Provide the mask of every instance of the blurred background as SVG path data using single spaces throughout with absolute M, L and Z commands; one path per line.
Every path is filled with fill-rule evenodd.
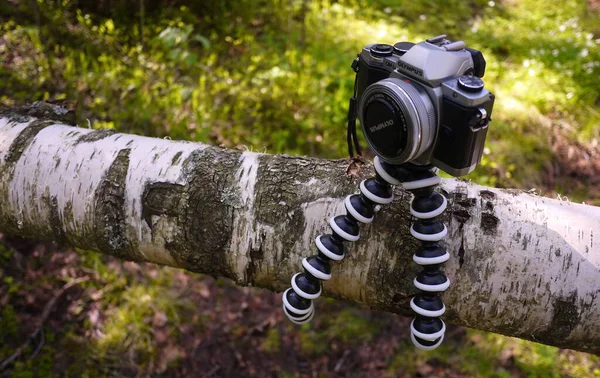
M 157 137 L 192 140 L 239 149 L 330 158 L 346 158 L 346 114 L 355 76 L 349 65 L 364 45 L 376 42 L 418 41 L 444 33 L 482 51 L 487 60 L 486 85 L 497 97 L 482 164 L 468 178 L 483 185 L 533 190 L 543 195 L 600 205 L 600 1 L 470 0 L 351 0 L 329 1 L 285 0 L 156 1 L 144 0 L 2 0 L 0 8 L 0 106 L 14 106 L 40 100 L 77 100 L 77 121 L 81 125 Z M 297 327 L 284 320 L 279 295 L 258 289 L 235 287 L 231 282 L 169 268 L 126 262 L 91 252 L 0 235 L 0 364 L 33 334 L 30 344 L 0 375 L 8 377 L 188 376 L 203 377 L 600 377 L 600 357 L 452 326 L 442 347 L 433 352 L 418 352 L 409 341 L 408 319 L 326 299 L 317 300 L 318 315 L 311 324 Z M 45 308 L 50 311 L 40 332 L 34 332 Z M 77 279 L 84 280 L 58 295 L 62 286 Z

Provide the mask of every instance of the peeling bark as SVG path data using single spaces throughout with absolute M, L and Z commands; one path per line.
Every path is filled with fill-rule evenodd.
M 193 143 L 164 140 L 65 126 L 60 110 L 42 102 L 27 108 L 0 112 L 0 231 L 25 237 L 50 240 L 82 248 L 92 249 L 125 259 L 158 263 L 235 280 L 240 285 L 252 285 L 280 291 L 288 287 L 291 276 L 301 269 L 300 259 L 316 252 L 314 237 L 328 231 L 327 220 L 334 215 L 344 213 L 343 198 L 356 190 L 361 180 L 374 174 L 371 166 L 353 167 L 348 175 L 349 161 L 317 159 L 234 151 Z M 461 180 L 443 180 L 441 190 L 450 203 L 445 219 L 450 231 L 444 245 L 452 255 L 444 270 L 453 284 L 444 296 L 448 322 L 573 349 L 600 354 L 600 249 L 599 244 L 600 208 L 545 198 L 512 190 L 489 189 Z M 410 258 L 419 245 L 409 234 L 410 218 L 409 208 L 410 194 L 396 188 L 394 202 L 378 211 L 373 224 L 361 227 L 361 240 L 348 247 L 347 259 L 333 265 L 333 278 L 324 284 L 324 293 L 328 296 L 365 304 L 376 309 L 410 315 L 409 301 L 415 290 L 411 282 L 419 269 Z

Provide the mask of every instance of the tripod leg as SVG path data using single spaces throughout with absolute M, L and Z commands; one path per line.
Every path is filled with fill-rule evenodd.
M 411 307 L 417 315 L 411 324 L 411 340 L 419 349 L 432 350 L 436 348 L 442 343 L 446 327 L 444 323 L 439 317 L 445 313 L 445 307 L 439 295 L 450 286 L 450 281 L 440 270 L 441 265 L 449 259 L 449 253 L 437 243 L 447 235 L 447 228 L 439 218 L 447 207 L 447 199 L 435 190 L 441 179 L 433 170 L 423 170 L 421 171 L 413 171 L 407 175 L 408 179 L 402 183 L 403 187 L 414 194 L 410 209 L 411 213 L 416 219 L 410 230 L 412 236 L 421 241 L 421 247 L 413 256 L 413 261 L 424 268 L 413 281 L 414 285 L 420 291 L 410 302 Z
M 400 185 L 399 181 L 393 177 L 394 167 L 383 162 L 382 163 L 377 156 L 374 163 L 376 172 L 376 176 L 360 182 L 360 194 L 349 195 L 344 202 L 347 214 L 336 216 L 330 219 L 329 224 L 333 233 L 318 236 L 315 240 L 317 254 L 303 259 L 302 264 L 305 272 L 295 274 L 291 280 L 291 287 L 283 293 L 283 310 L 289 320 L 296 324 L 303 324 L 309 322 L 314 317 L 314 306 L 312 301 L 322 294 L 322 285 L 321 281 L 331 279 L 330 261 L 338 261 L 343 259 L 345 255 L 344 242 L 353 242 L 359 240 L 359 223 L 371 223 L 374 217 L 374 206 L 392 203 L 393 197 L 392 185 Z

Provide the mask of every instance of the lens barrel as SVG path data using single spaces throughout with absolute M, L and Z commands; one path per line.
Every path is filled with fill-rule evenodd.
M 361 96 L 358 109 L 358 113 L 363 132 L 370 146 L 384 161 L 394 164 L 399 164 L 414 160 L 430 147 L 435 136 L 435 130 L 436 124 L 434 107 L 427 93 L 422 89 L 406 81 L 396 78 L 388 78 L 370 85 Z

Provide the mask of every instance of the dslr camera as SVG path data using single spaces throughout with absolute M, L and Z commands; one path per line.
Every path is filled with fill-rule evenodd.
M 371 44 L 364 47 L 352 65 L 356 75 L 354 94 L 350 107 L 349 119 L 358 117 L 367 142 L 381 159 L 391 164 L 411 163 L 418 165 L 433 165 L 453 176 L 463 176 L 473 171 L 481 159 L 495 96 L 485 89 L 483 80 L 486 63 L 481 51 L 465 47 L 465 42 L 448 40 L 444 34 L 416 44 L 409 42 L 398 42 L 394 46 L 386 44 Z

